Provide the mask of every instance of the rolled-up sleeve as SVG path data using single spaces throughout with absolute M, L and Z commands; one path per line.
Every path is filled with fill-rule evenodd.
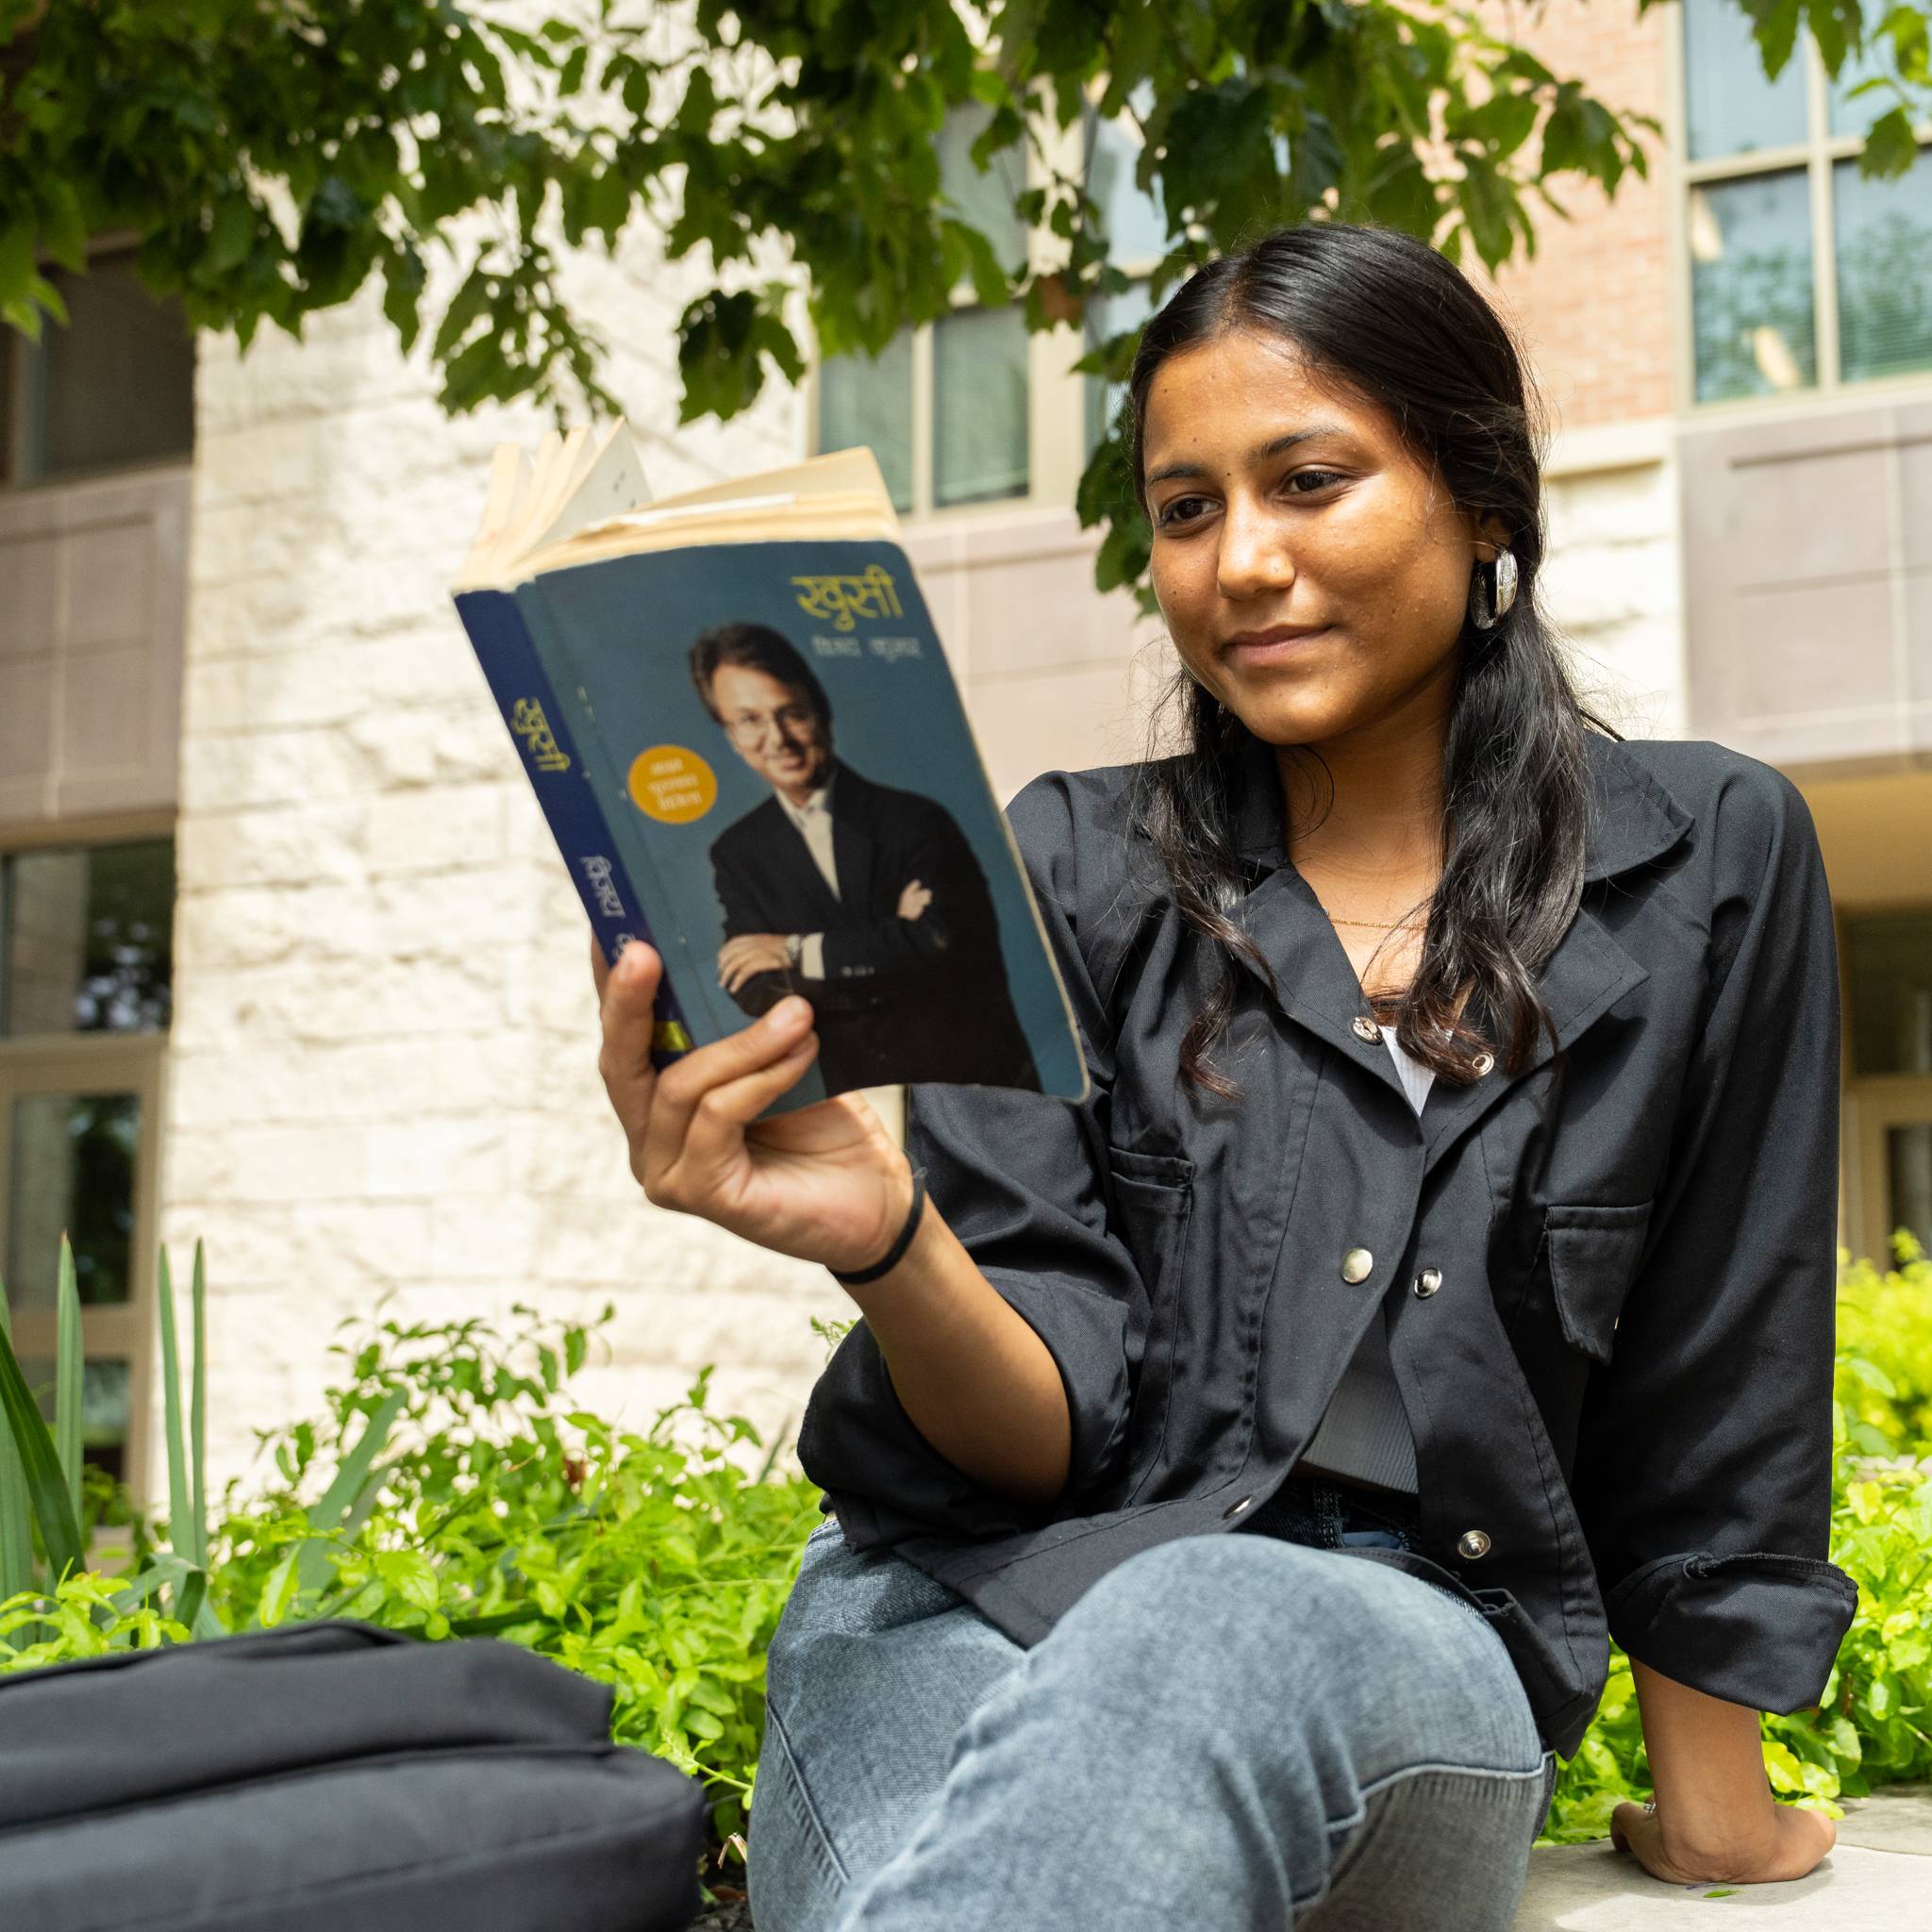
M 806 1474 L 826 1491 L 852 1547 L 864 1550 L 927 1534 L 989 1541 L 1072 1514 L 1105 1483 L 1124 1454 L 1137 1341 L 1145 1331 L 1145 1294 L 1128 1251 L 1108 1228 L 1105 1174 L 1111 1072 L 1111 1030 L 1082 944 L 1079 836 L 1066 775 L 1035 779 L 1012 803 L 1008 813 L 1078 1027 L 1090 1075 L 1090 1094 L 1079 1105 L 1010 1090 L 922 1084 L 909 1090 L 907 1145 L 933 1201 L 992 1286 L 1040 1336 L 1058 1366 L 1070 1409 L 1072 1446 L 1068 1482 L 1051 1506 L 1033 1506 L 986 1487 L 949 1463 L 921 1434 L 899 1402 L 881 1352 L 862 1319 L 846 1333 L 812 1391 L 801 1427 L 797 1452 Z
M 1629 1655 L 1675 1681 L 1758 1710 L 1788 1712 L 1818 1703 L 1857 1605 L 1856 1583 L 1827 1559 L 1831 1503 L 1838 1184 L 1839 995 L 1831 903 L 1809 812 L 1797 790 L 1769 768 L 1750 763 L 1729 776 L 1711 821 L 1712 916 L 1706 1018 L 1686 1075 L 1671 1150 L 1642 1259 L 1621 1315 L 1612 1361 L 1595 1374 L 1583 1408 L 1574 1489 L 1605 1596 L 1609 1632 Z

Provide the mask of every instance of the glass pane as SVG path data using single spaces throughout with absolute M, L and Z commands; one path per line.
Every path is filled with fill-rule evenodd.
M 975 103 L 950 109 L 937 141 L 942 192 L 958 205 L 958 217 L 986 235 L 1001 263 L 1010 268 L 1023 262 L 1026 252 L 1025 229 L 1013 206 L 1026 186 L 1024 140 L 993 155 L 985 173 L 975 170 L 969 150 L 991 120 L 991 109 Z
M 48 275 L 69 308 L 69 325 L 49 325 L 34 356 L 30 378 L 29 479 L 50 479 L 75 473 L 188 456 L 193 441 L 193 339 L 175 302 L 155 299 L 138 282 L 129 259 L 98 260 L 85 275 L 57 269 Z
M 1137 136 L 1119 125 L 1090 115 L 1086 191 L 1101 208 L 1108 244 L 1108 259 L 1127 268 L 1164 257 L 1167 249 L 1167 228 L 1158 191 L 1143 191 L 1136 185 L 1135 175 L 1141 151 Z
M 1023 310 L 1014 304 L 996 308 L 959 310 L 934 325 L 934 501 L 942 506 L 1025 494 L 1028 485 L 1028 344 Z
M 130 1373 L 125 1359 L 102 1357 L 85 1359 L 82 1371 L 82 1444 L 84 1460 L 101 1469 L 117 1480 L 125 1480 L 126 1441 L 129 1424 Z M 51 1357 L 23 1358 L 22 1371 L 50 1425 L 54 1418 L 55 1363 Z
M 1774 83 L 1767 80 L 1748 19 L 1735 0 L 1684 0 L 1684 44 L 1688 152 L 1694 160 L 1803 142 L 1807 133 L 1805 74 L 1807 50 L 1801 43 Z
M 1920 1123 L 1892 1128 L 1888 1131 L 1889 1214 L 1884 1233 L 1888 1235 L 1900 1226 L 1907 1227 L 1923 1244 L 1932 1248 L 1932 1124 Z
M 1806 173 L 1798 170 L 1695 188 L 1689 199 L 1698 401 L 1775 393 L 1807 386 L 1816 380 L 1811 242 Z
M 823 453 L 868 444 L 878 461 L 896 509 L 908 512 L 913 505 L 912 470 L 912 336 L 902 330 L 874 360 L 861 354 L 836 357 L 821 365 L 819 393 L 819 446 Z
M 16 1307 L 48 1308 L 55 1306 L 60 1236 L 65 1230 L 72 1241 L 79 1297 L 84 1304 L 123 1304 L 129 1300 L 136 1168 L 141 1125 L 139 1096 L 129 1093 L 82 1095 L 58 1093 L 17 1097 L 12 1109 L 6 1282 Z
M 1890 42 L 1885 42 L 1885 51 L 1870 45 L 1861 53 L 1847 53 L 1835 80 L 1827 76 L 1829 131 L 1833 134 L 1864 134 L 1872 123 L 1898 105 L 1900 96 L 1893 91 L 1880 88 L 1854 101 L 1846 98 L 1854 87 L 1879 75 L 1897 73 L 1888 58 Z
M 1864 179 L 1853 159 L 1839 163 L 1833 169 L 1842 377 L 1846 382 L 1932 368 L 1932 150 L 1922 149 L 1914 166 L 1897 180 Z
M 1898 914 L 1870 915 L 1846 920 L 1843 930 L 1851 1057 L 1855 1074 L 1932 1074 L 1932 910 Z
M 8 859 L 6 873 L 5 1032 L 9 1035 L 77 1032 L 166 1030 L 171 1017 L 172 930 L 175 884 L 173 841 L 162 840 L 118 845 L 24 853 Z
M 1153 310 L 1148 283 L 1141 280 L 1117 295 L 1093 298 L 1088 305 L 1085 317 L 1088 350 L 1097 347 L 1114 336 L 1139 327 Z M 1086 376 L 1086 452 L 1090 457 L 1127 397 L 1126 383 L 1108 383 L 1099 375 Z

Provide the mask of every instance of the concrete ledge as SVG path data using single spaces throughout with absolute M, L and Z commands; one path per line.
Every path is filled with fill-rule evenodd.
M 1652 1877 L 1607 1840 L 1578 1846 L 1545 1847 L 1535 1850 L 1515 1932 L 1633 1932 L 1658 1925 L 1687 1906 L 1713 1901 L 1753 1914 L 1753 1927 L 1804 1927 L 1806 1932 L 1909 1932 L 1932 1924 L 1932 1786 L 1890 1787 L 1864 1800 L 1847 1800 L 1834 1851 L 1807 1878 L 1784 1884 L 1673 1887 Z

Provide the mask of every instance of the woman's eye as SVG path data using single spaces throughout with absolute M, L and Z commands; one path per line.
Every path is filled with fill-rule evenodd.
M 1200 504 L 1206 500 L 1197 496 L 1186 496 L 1172 500 L 1164 507 L 1157 520 L 1158 525 L 1165 526 L 1174 523 L 1186 520 L 1188 514 L 1187 506 Z
M 1311 489 L 1291 487 L 1290 493 L 1309 494 L 1335 482 L 1343 480 L 1340 473 L 1317 469 L 1309 469 L 1294 473 L 1288 480 L 1291 486 L 1312 485 Z

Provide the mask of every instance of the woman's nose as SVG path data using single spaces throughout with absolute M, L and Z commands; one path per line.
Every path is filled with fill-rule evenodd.
M 1288 587 L 1294 579 L 1295 570 L 1285 530 L 1258 508 L 1230 503 L 1223 524 L 1218 558 L 1218 586 L 1224 597 L 1236 600 Z

